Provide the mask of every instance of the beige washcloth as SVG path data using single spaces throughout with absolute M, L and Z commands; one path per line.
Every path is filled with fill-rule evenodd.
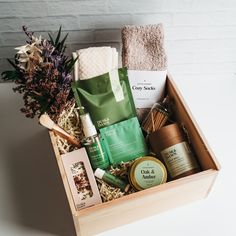
M 136 26 L 125 26 L 122 30 L 122 40 L 123 44 L 122 51 L 122 61 L 123 65 L 129 69 L 134 70 L 167 70 L 167 58 L 164 47 L 164 36 L 163 27 L 161 23 L 156 25 Z
M 75 80 L 81 79 L 80 80 L 88 79 L 93 77 L 98 76 L 111 71 L 111 70 L 119 68 L 118 67 L 118 53 L 115 48 L 107 47 L 89 47 L 91 48 L 81 49 L 77 51 L 78 60 L 75 66 Z

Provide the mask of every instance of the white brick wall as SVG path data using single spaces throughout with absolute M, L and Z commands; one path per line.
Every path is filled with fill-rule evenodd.
M 233 75 L 236 71 L 236 0 L 230 0 L 132 0 L 128 1 L 120 0 L 71 0 L 67 1 L 59 0 L 46 0 L 42 1 L 34 0 L 0 0 L 0 72 L 9 68 L 5 58 L 14 56 L 14 52 L 13 48 L 24 43 L 25 38 L 21 31 L 21 26 L 26 25 L 33 31 L 46 36 L 48 32 L 55 32 L 61 24 L 65 32 L 69 32 L 68 43 L 69 52 L 79 48 L 85 47 L 96 44 L 101 45 L 111 44 L 119 48 L 121 40 L 120 37 L 120 29 L 123 25 L 130 24 L 152 24 L 161 22 L 164 24 L 166 37 L 166 45 L 169 61 L 169 69 L 174 76 L 186 76 L 195 78 L 196 76 L 204 78 L 208 77 Z

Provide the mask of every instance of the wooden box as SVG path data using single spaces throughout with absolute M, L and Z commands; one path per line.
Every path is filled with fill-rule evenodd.
M 50 132 L 50 136 L 57 160 L 62 179 L 71 210 L 77 235 L 84 236 L 93 235 L 119 226 L 131 222 L 162 212 L 189 202 L 204 198 L 207 196 L 216 178 L 220 167 L 205 139 L 201 133 L 189 110 L 186 106 L 182 97 L 179 92 L 170 75 L 167 78 L 166 88 L 171 98 L 174 99 L 176 111 L 176 119 L 179 124 L 184 124 L 190 138 L 192 146 L 194 150 L 202 169 L 202 172 L 176 180 L 145 190 L 114 200 L 110 202 L 104 203 L 78 211 L 76 211 L 60 155 L 55 140 L 54 132 Z

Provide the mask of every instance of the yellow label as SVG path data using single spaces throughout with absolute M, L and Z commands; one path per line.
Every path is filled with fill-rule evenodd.
M 183 173 L 196 168 L 198 167 L 198 165 L 187 143 L 186 142 L 182 142 L 182 143 L 177 144 L 163 150 L 161 153 L 167 168 L 172 178 L 173 178 Z

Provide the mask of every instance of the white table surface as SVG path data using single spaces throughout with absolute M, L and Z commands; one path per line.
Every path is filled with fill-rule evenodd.
M 68 236 L 75 236 L 72 220 L 52 148 L 46 130 L 39 126 L 35 120 L 27 119 L 19 112 L 22 102 L 22 98 L 11 91 L 13 85 L 9 83 L 0 84 L 0 236 L 23 236 L 34 235 L 47 236 L 51 235 Z M 226 77 L 222 76 L 197 76 L 193 79 L 187 77 L 175 77 L 176 82 L 195 118 L 202 130 L 220 163 L 222 168 L 212 190 L 207 198 L 152 217 L 99 234 L 99 236 L 142 235 L 181 236 L 186 235 L 197 236 L 202 235 L 227 236 L 236 235 L 235 219 L 236 205 L 236 190 L 234 181 L 236 180 L 236 96 L 236 78 L 234 74 Z

